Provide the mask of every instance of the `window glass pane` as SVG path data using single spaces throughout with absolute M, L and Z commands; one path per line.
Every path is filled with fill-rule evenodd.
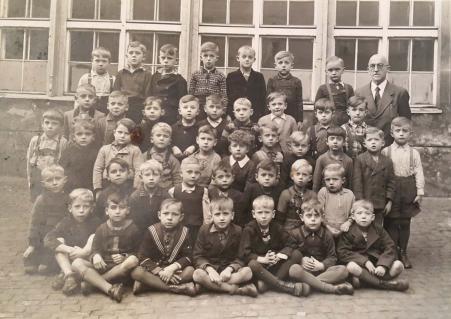
M 202 15 L 202 22 L 207 23 L 226 23 L 226 9 L 227 1 L 225 0 L 204 0 L 203 2 Z
M 34 18 L 49 18 L 50 14 L 50 0 L 32 0 L 32 4 L 31 15 Z
M 26 15 L 26 0 L 10 0 L 6 2 L 7 9 L 7 13 L 6 17 L 25 17 Z
M 410 3 L 411 2 L 403 0 L 405 1 L 391 1 L 390 6 L 390 25 L 393 26 L 408 26 L 409 24 L 409 19 Z
M 410 104 L 433 104 L 433 73 L 423 73 L 425 72 L 418 73 L 412 72 L 411 79 L 411 89 L 410 91 L 411 97 Z
M 388 74 L 388 80 L 393 83 L 401 87 L 408 89 L 409 87 L 409 73 L 407 72 L 391 72 L 389 73 Z M 412 92 L 409 93 L 412 94 Z
M 379 23 L 379 5 L 378 1 L 360 1 L 359 14 L 359 25 L 362 26 L 377 26 Z
M 154 34 L 152 33 L 132 32 L 134 33 L 130 33 L 130 41 L 138 41 L 145 45 L 147 50 L 144 63 L 147 64 L 151 64 L 153 61 L 153 40 Z
M 355 44 L 356 40 L 352 39 L 337 39 L 335 42 L 335 55 L 343 59 L 344 60 L 345 68 L 348 70 L 354 70 L 355 68 Z
M 181 1 L 179 0 L 160 0 L 159 3 L 159 20 L 162 21 L 180 21 L 180 13 Z
M 48 41 L 49 35 L 48 30 L 30 30 L 30 41 L 29 60 L 48 60 Z
M 263 24 L 268 25 L 287 25 L 287 0 L 273 0 L 271 1 L 265 0 L 263 10 Z
M 314 1 L 294 1 L 290 1 L 289 18 L 289 25 L 314 25 Z
M 413 20 L 413 25 L 416 26 L 433 26 L 435 22 L 434 21 L 434 2 L 432 1 L 414 1 Z
M 133 19 L 136 20 L 154 20 L 154 11 L 155 1 L 153 0 L 134 0 L 133 3 Z
M 373 40 L 359 39 L 358 42 L 357 63 L 357 70 L 367 70 L 370 57 L 378 52 L 378 40 Z
M 412 57 L 412 71 L 433 71 L 434 63 L 434 40 L 413 40 Z
M 252 24 L 253 20 L 253 0 L 230 0 L 230 23 L 233 24 Z
M 299 69 L 312 69 L 313 59 L 313 39 L 288 39 L 288 50 L 293 54 L 295 58 L 294 63 L 294 68 Z
M 247 45 L 251 46 L 252 44 L 252 38 L 229 38 L 228 57 L 228 62 L 227 66 L 230 67 L 239 67 L 239 64 L 236 58 L 236 57 L 238 53 L 238 49 L 242 46 Z
M 121 1 L 119 0 L 100 0 L 100 19 L 105 20 L 120 20 Z
M 392 71 L 408 71 L 408 58 L 409 46 L 410 40 L 400 39 L 402 40 L 398 40 L 391 39 L 389 42 L 389 62 Z
M 47 84 L 47 62 L 41 61 L 34 61 L 28 62 L 24 62 L 24 67 L 23 74 L 25 75 L 23 78 L 23 91 L 32 92 L 45 92 Z
M 336 25 L 339 26 L 354 26 L 356 25 L 356 21 L 357 3 L 356 1 L 337 1 L 336 6 Z
M 94 32 L 76 31 L 72 31 L 70 34 L 71 43 L 70 52 L 70 61 L 84 61 L 86 62 L 91 61 L 91 54 L 93 42 L 93 38 Z
M 218 60 L 216 64 L 217 67 L 224 67 L 225 45 L 225 37 L 221 36 L 202 36 L 202 43 L 208 42 L 212 42 L 218 45 L 219 49 L 219 56 Z
M 24 30 L 16 29 L 5 29 L 7 30 L 2 30 L 2 34 L 4 38 L 4 59 L 23 59 L 23 52 Z M 3 69 L 2 72 L 3 74 Z
M 75 92 L 78 84 L 79 80 L 83 74 L 88 73 L 90 72 L 91 68 L 91 64 L 89 63 L 70 63 L 69 68 L 69 91 L 71 92 Z
M 0 78 L 0 89 L 3 91 L 20 91 L 21 87 L 22 61 L 2 60 L 4 61 L 0 61 L 0 68 L 2 72 L 2 76 Z
M 118 61 L 119 39 L 119 33 L 103 32 L 99 33 L 98 34 L 98 46 L 101 46 L 107 49 L 111 52 L 111 63 L 117 63 Z
M 262 38 L 262 58 L 261 67 L 264 68 L 274 68 L 274 57 L 277 52 L 284 50 L 286 50 L 286 39 L 284 38 Z
M 93 19 L 96 17 L 94 16 L 95 10 L 95 0 L 72 0 L 72 13 L 71 17 L 74 19 Z

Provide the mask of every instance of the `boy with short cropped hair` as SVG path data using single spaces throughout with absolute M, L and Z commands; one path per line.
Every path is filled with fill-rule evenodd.
M 309 138 L 308 134 L 301 131 L 294 131 L 290 136 L 287 143 L 289 150 L 288 154 L 284 154 L 284 160 L 281 166 L 281 172 L 280 183 L 283 185 L 288 186 L 292 185 L 292 181 L 290 178 L 291 168 L 294 162 L 300 159 L 305 159 L 312 166 L 313 170 L 315 166 L 315 162 L 311 156 L 309 151 L 310 149 Z M 309 182 L 308 188 L 311 188 L 313 182 Z
M 351 85 L 347 84 L 342 81 L 342 75 L 345 68 L 343 58 L 332 56 L 326 60 L 326 74 L 328 83 L 324 84 L 319 87 L 315 98 L 315 102 L 323 98 L 327 99 L 335 106 L 335 112 L 333 116 L 333 124 L 340 126 L 348 122 L 349 118 L 346 112 L 347 110 L 347 103 L 349 98 L 354 95 L 354 91 Z
M 287 107 L 287 97 L 284 93 L 278 92 L 274 92 L 269 94 L 267 98 L 267 102 L 268 108 L 271 113 L 262 117 L 258 120 L 258 124 L 260 127 L 265 126 L 275 125 L 277 129 L 278 136 L 280 145 L 284 154 L 288 153 L 289 150 L 287 145 L 289 137 L 293 132 L 299 130 L 295 119 L 290 115 L 284 113 Z
M 354 223 L 350 228 L 348 232 L 342 234 L 337 245 L 337 253 L 339 261 L 346 264 L 348 272 L 353 276 L 352 280 L 354 288 L 359 287 L 361 282 L 378 289 L 401 291 L 405 291 L 409 288 L 409 284 L 407 280 L 403 279 L 396 279 L 404 269 L 403 263 L 396 259 L 396 248 L 394 243 L 387 231 L 373 223 L 375 217 L 373 206 L 370 201 L 360 200 L 353 203 L 351 215 Z
M 252 69 L 252 66 L 256 58 L 255 50 L 251 46 L 245 45 L 239 48 L 236 59 L 239 63 L 239 68 L 235 71 L 228 73 L 226 81 L 227 85 L 228 107 L 229 115 L 232 115 L 233 105 L 238 98 L 248 98 L 254 110 L 252 115 L 252 119 L 255 123 L 265 112 L 266 85 L 263 74 Z
M 299 252 L 295 251 L 289 246 L 290 236 L 279 224 L 273 221 L 275 214 L 273 198 L 265 195 L 261 195 L 252 202 L 252 215 L 254 220 L 247 224 L 243 230 L 240 246 L 240 258 L 251 268 L 253 277 L 258 280 L 257 283 L 259 293 L 263 293 L 270 288 L 276 290 L 297 296 L 308 296 L 310 288 L 307 284 L 287 282 L 290 267 L 294 264 L 302 263 L 302 256 Z
M 279 143 L 279 137 L 278 130 L 277 126 L 273 123 L 269 123 L 266 125 L 260 126 L 259 131 L 259 140 L 262 144 L 262 147 L 252 155 L 252 159 L 256 165 L 264 160 L 271 160 L 277 163 L 279 170 L 278 175 L 280 172 L 280 166 L 283 161 L 283 155 L 282 150 Z
M 267 85 L 267 91 L 268 95 L 273 92 L 282 92 L 286 97 L 286 102 L 287 106 L 286 110 L 286 114 L 292 116 L 296 122 L 303 122 L 303 102 L 302 83 L 300 79 L 294 76 L 290 72 L 294 64 L 294 57 L 292 53 L 288 51 L 280 51 L 274 56 L 275 62 L 275 67 L 278 72 L 275 76 L 269 79 Z
M 170 196 L 182 202 L 182 211 L 184 215 L 184 223 L 188 228 L 190 232 L 191 243 L 194 244 L 197 237 L 197 234 L 202 224 L 207 222 L 210 217 L 208 213 L 208 189 L 198 185 L 198 181 L 201 175 L 201 166 L 198 160 L 195 158 L 190 157 L 183 161 L 181 165 L 181 169 L 182 183 L 174 186 L 168 192 Z
M 401 261 L 408 270 L 412 265 L 407 255 L 407 248 L 410 235 L 410 225 L 412 217 L 421 212 L 420 204 L 424 195 L 424 188 L 425 182 L 420 153 L 409 145 L 409 140 L 412 133 L 412 124 L 411 120 L 405 117 L 397 117 L 392 120 L 391 127 L 391 134 L 394 139 L 394 143 L 383 149 L 382 154 L 392 159 L 395 178 L 395 195 L 390 212 L 386 216 L 384 222 L 384 226 L 396 244 L 399 250 Z
M 109 94 L 113 91 L 113 87 L 115 79 L 115 76 L 109 74 L 108 71 L 111 59 L 111 52 L 107 49 L 103 47 L 97 47 L 92 51 L 91 56 L 91 61 L 92 65 L 90 73 L 87 73 L 82 76 L 78 82 L 78 86 L 85 84 L 91 84 L 95 87 L 96 91 L 97 98 L 96 109 L 97 110 L 107 115 L 107 110 L 108 98 Z
M 161 207 L 158 212 L 158 222 L 148 227 L 138 252 L 138 257 L 140 261 L 140 265 L 133 270 L 131 275 L 135 282 L 132 292 L 136 295 L 144 291 L 147 287 L 157 290 L 170 292 L 192 296 L 196 295 L 197 290 L 193 282 L 192 251 L 192 247 L 189 239 L 188 228 L 183 225 L 182 203 L 175 199 L 166 199 L 161 203 Z
M 181 183 L 182 179 L 181 180 L 180 162 L 173 154 L 171 148 L 171 143 L 172 129 L 169 124 L 160 122 L 155 124 L 152 129 L 150 143 L 152 146 L 147 152 L 143 153 L 144 160 L 148 160 L 152 159 L 157 161 L 161 164 L 163 168 L 159 182 L 159 186 L 163 189 L 167 190 L 177 184 Z
M 79 188 L 93 189 L 93 169 L 99 148 L 97 143 L 95 141 L 95 127 L 92 121 L 80 120 L 75 122 L 73 130 L 73 137 L 67 148 L 62 153 L 60 163 L 64 169 L 67 177 L 67 182 L 64 189 L 69 193 L 73 190 Z
M 196 138 L 198 131 L 198 127 L 196 118 L 199 113 L 199 99 L 192 95 L 185 95 L 180 99 L 179 106 L 179 112 L 181 119 L 172 126 L 172 150 L 174 155 L 180 160 L 184 159 L 196 151 Z
M 251 183 L 255 181 L 255 164 L 248 156 L 249 151 L 254 141 L 254 136 L 243 130 L 237 130 L 228 136 L 230 156 L 223 157 L 222 162 L 230 165 L 234 176 L 235 177 L 231 187 L 237 190 L 243 192 L 247 183 Z
M 47 233 L 52 230 L 65 215 L 67 211 L 67 206 L 68 200 L 67 196 L 64 192 L 64 186 L 67 180 L 62 167 L 58 165 L 49 165 L 42 170 L 41 174 L 43 189 L 42 195 L 38 196 L 33 205 L 29 229 L 28 242 L 28 246 L 23 254 L 24 260 L 24 266 L 25 272 L 31 274 L 36 272 L 45 273 L 52 269 L 55 264 L 53 252 L 44 246 L 44 238 Z
M 191 78 L 189 86 L 189 93 L 199 99 L 199 104 L 202 108 L 205 104 L 205 100 L 208 95 L 215 94 L 219 94 L 227 105 L 227 96 L 226 79 L 225 75 L 216 69 L 216 63 L 219 57 L 219 49 L 218 45 L 212 42 L 206 42 L 201 45 L 200 51 L 201 67 L 199 71 L 194 72 Z
M 57 263 L 61 271 L 52 284 L 52 288 L 56 290 L 62 289 L 62 292 L 67 295 L 72 294 L 78 286 L 78 282 L 72 269 L 71 262 L 76 258 L 87 258 L 91 253 L 91 247 L 95 232 L 101 221 L 93 214 L 94 202 L 94 197 L 92 192 L 87 189 L 79 188 L 72 191 L 69 195 L 70 202 L 68 208 L 70 215 L 66 216 L 45 236 L 44 241 L 45 247 L 53 251 Z
M 274 161 L 270 160 L 264 160 L 258 164 L 255 171 L 255 178 L 256 182 L 247 184 L 244 191 L 244 195 L 243 204 L 247 207 L 243 210 L 248 214 L 242 217 L 246 223 L 252 219 L 249 213 L 246 212 L 251 212 L 251 206 L 254 199 L 262 195 L 266 195 L 271 197 L 274 202 L 274 206 L 277 207 L 280 195 L 283 189 L 281 185 L 277 182 L 278 176 L 278 165 Z
M 325 293 L 341 295 L 352 295 L 354 290 L 351 284 L 344 282 L 348 276 L 348 272 L 345 266 L 341 265 L 336 265 L 337 261 L 334 238 L 322 223 L 324 215 L 321 203 L 314 199 L 310 199 L 302 204 L 299 215 L 303 222 L 302 226 L 296 229 L 291 232 L 291 239 L 295 244 L 296 249 L 302 254 L 302 263 L 292 265 L 289 270 L 290 278 L 298 282 L 302 282 L 317 290 Z
M 180 98 L 187 94 L 187 81 L 177 72 L 176 67 L 178 60 L 178 50 L 173 44 L 164 44 L 159 51 L 159 57 L 160 67 L 152 77 L 150 85 L 150 94 L 161 99 L 164 112 L 164 121 L 170 124 L 174 124 L 177 120 L 178 111 L 177 111 Z
M 233 104 L 233 109 L 234 119 L 232 123 L 227 129 L 227 133 L 230 134 L 236 130 L 241 130 L 246 131 L 253 135 L 256 142 L 258 139 L 259 131 L 259 127 L 256 122 L 252 121 L 251 117 L 254 111 L 251 102 L 246 98 L 238 98 Z M 257 147 L 251 147 L 250 151 L 252 155 Z
M 64 113 L 64 135 L 67 140 L 71 139 L 72 137 L 74 123 L 78 120 L 84 119 L 85 120 L 90 120 L 95 123 L 105 116 L 105 114 L 95 109 L 97 99 L 95 87 L 90 84 L 83 84 L 78 86 L 76 91 L 75 98 L 76 107 L 72 110 L 68 111 Z
M 344 129 L 340 127 L 335 127 L 328 128 L 327 133 L 327 145 L 329 149 L 326 153 L 323 154 L 317 159 L 313 179 L 313 191 L 318 192 L 323 185 L 323 171 L 325 167 L 329 164 L 336 163 L 342 165 L 345 170 L 345 174 L 344 187 L 351 189 L 353 168 L 353 162 L 351 158 L 343 152 L 343 145 L 346 133 Z
M 142 152 L 146 152 L 150 149 L 151 145 L 151 134 L 153 126 L 158 123 L 162 121 L 165 111 L 163 107 L 163 103 L 162 99 L 154 96 L 150 96 L 145 99 L 144 103 L 143 116 L 141 123 L 138 125 L 139 135 L 139 140 L 137 144 Z M 171 132 L 172 135 L 172 129 Z
M 345 170 L 341 164 L 333 163 L 328 165 L 323 169 L 324 182 L 325 186 L 320 189 L 318 193 L 318 199 L 323 206 L 325 215 L 324 224 L 334 237 L 338 237 L 342 232 L 346 232 L 352 224 L 352 219 L 350 215 L 352 204 L 354 203 L 355 199 L 353 192 L 349 189 L 343 187 L 345 179 Z
M 41 177 L 41 172 L 46 166 L 59 163 L 61 157 L 63 152 L 67 146 L 67 142 L 66 138 L 62 136 L 64 119 L 63 118 L 63 114 L 57 110 L 51 109 L 43 112 L 41 123 L 42 133 L 32 137 L 29 144 L 26 157 L 27 165 L 27 175 L 28 185 L 30 189 L 31 200 L 34 202 L 38 196 L 42 192 Z
M 143 64 L 146 57 L 147 47 L 139 41 L 130 41 L 127 47 L 126 59 L 127 59 L 125 68 L 118 72 L 114 85 L 114 90 L 119 90 L 125 92 L 129 98 L 128 100 L 129 104 L 129 108 L 126 117 L 132 119 L 135 123 L 139 123 L 142 118 L 143 103 L 145 98 L 150 95 L 150 86 L 152 75 L 150 71 L 146 70 Z
M 209 290 L 224 292 L 231 294 L 245 295 L 253 297 L 257 297 L 257 290 L 254 284 L 245 284 L 252 279 L 252 270 L 248 267 L 244 267 L 243 261 L 239 259 L 239 249 L 242 231 L 241 227 L 231 223 L 234 218 L 233 201 L 229 198 L 218 198 L 211 201 L 210 207 L 213 223 L 201 227 L 194 247 L 193 258 L 196 269 L 193 276 L 195 282 Z
M 114 131 L 116 127 L 118 121 L 125 117 L 127 111 L 129 107 L 128 104 L 128 99 L 127 95 L 123 92 L 119 91 L 112 91 L 108 98 L 108 102 L 107 107 L 108 112 L 105 117 L 100 118 L 96 121 L 96 125 L 98 129 L 98 136 L 100 145 L 106 145 L 112 143 L 114 140 Z
M 367 150 L 365 153 L 358 155 L 354 161 L 353 182 L 353 191 L 357 200 L 364 199 L 371 201 L 374 206 L 375 219 L 374 223 L 379 226 L 383 226 L 384 216 L 390 213 L 395 195 L 395 179 L 392 160 L 381 154 L 381 150 L 384 145 L 384 134 L 382 130 L 373 127 L 369 127 L 366 131 L 364 143 Z
M 139 246 L 140 232 L 132 220 L 128 218 L 130 210 L 129 203 L 129 199 L 125 194 L 111 193 L 107 199 L 107 206 L 105 210 L 108 220 L 97 228 L 92 245 L 92 254 L 90 261 L 80 258 L 75 259 L 72 265 L 73 269 L 82 278 L 82 293 L 87 294 L 92 286 L 100 290 L 111 298 L 117 302 L 121 302 L 123 296 L 124 290 L 122 282 L 113 284 L 110 282 L 119 281 L 123 281 L 128 278 L 129 274 L 139 263 L 138 259 L 135 255 Z
M 204 187 L 209 187 L 211 180 L 211 176 L 214 170 L 220 162 L 221 160 L 220 156 L 213 149 L 216 144 L 217 140 L 216 130 L 207 125 L 203 125 L 205 126 L 199 127 L 198 134 L 196 138 L 196 142 L 198 146 L 199 150 L 193 154 L 188 157 L 191 158 L 196 158 L 199 162 L 201 166 L 201 175 L 198 181 L 198 185 Z
M 344 147 L 346 153 L 354 160 L 358 155 L 362 153 L 366 150 L 364 141 L 366 132 L 369 126 L 364 121 L 367 111 L 367 103 L 365 98 L 357 96 L 353 96 L 348 100 L 347 113 L 349 117 L 349 121 L 340 126 L 346 130 L 346 137 Z
M 158 223 L 159 219 L 157 213 L 160 208 L 162 202 L 169 197 L 168 191 L 160 186 L 160 182 L 163 171 L 163 167 L 160 162 L 150 159 L 141 164 L 137 173 L 139 180 L 139 187 L 130 195 L 130 211 L 132 219 L 139 229 L 143 232 L 151 225 Z
M 305 160 L 301 159 L 294 162 L 291 168 L 290 176 L 294 185 L 282 191 L 278 202 L 276 219 L 282 226 L 283 224 L 285 230 L 290 231 L 299 228 L 302 224 L 301 220 L 299 216 L 301 213 L 301 208 L 302 204 L 312 198 L 316 198 L 316 194 L 307 188 L 312 178 L 313 167 Z
M 321 155 L 327 152 L 328 149 L 327 144 L 327 130 L 331 127 L 335 126 L 332 122 L 333 114 L 335 110 L 334 104 L 329 100 L 325 98 L 321 98 L 316 101 L 314 105 L 314 112 L 317 123 L 308 129 L 308 133 L 310 140 L 310 151 L 312 156 L 315 160 Z
M 204 108 L 206 115 L 206 119 L 200 121 L 198 126 L 208 125 L 212 128 L 216 130 L 217 134 L 217 142 L 214 149 L 220 156 L 226 155 L 228 146 L 227 139 L 228 134 L 227 129 L 233 125 L 229 116 L 225 115 L 226 105 L 224 101 L 220 95 L 215 94 L 207 96 L 206 101 Z

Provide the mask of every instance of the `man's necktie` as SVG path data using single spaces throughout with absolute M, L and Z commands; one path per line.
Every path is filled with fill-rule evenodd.
M 375 91 L 375 95 L 374 99 L 376 107 L 379 107 L 380 105 L 381 96 L 380 95 L 380 87 L 376 86 Z

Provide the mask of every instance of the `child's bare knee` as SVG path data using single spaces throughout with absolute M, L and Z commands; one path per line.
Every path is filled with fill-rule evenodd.
M 239 270 L 242 274 L 246 276 L 251 276 L 252 278 L 252 272 L 251 268 L 246 266 L 247 267 L 244 267 Z
M 122 264 L 122 267 L 126 270 L 131 270 L 135 268 L 139 265 L 139 261 L 137 257 L 133 255 L 132 255 L 128 257 L 127 257 Z
M 357 276 L 361 274 L 362 269 L 359 265 L 354 262 L 349 262 L 346 267 L 347 271 L 351 274 Z
M 391 275 L 398 275 L 404 270 L 404 266 L 402 262 L 398 260 L 394 261 L 391 267 L 390 272 Z
M 207 274 L 205 270 L 201 269 L 196 269 L 193 273 L 193 281 L 198 282 Z
M 289 269 L 289 277 L 291 278 L 295 278 L 301 274 L 304 271 L 301 265 L 297 264 L 293 264 Z

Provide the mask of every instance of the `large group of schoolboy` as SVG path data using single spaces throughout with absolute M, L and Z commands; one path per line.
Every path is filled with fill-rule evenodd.
M 119 303 L 123 299 L 124 283 L 133 283 L 133 293 L 138 294 L 147 290 L 171 292 L 193 296 L 204 291 L 216 291 L 255 297 L 269 289 L 305 297 L 312 289 L 326 293 L 351 295 L 361 285 L 390 290 L 405 291 L 409 285 L 406 279 L 395 278 L 411 264 L 406 254 L 411 218 L 418 213 L 424 186 L 424 180 L 419 153 L 408 145 L 412 127 L 411 120 L 397 116 L 391 123 L 392 145 L 384 145 L 387 138 L 381 129 L 366 125 L 367 101 L 355 95 L 351 86 L 342 82 L 343 60 L 334 56 L 327 60 L 328 83 L 319 88 L 314 108 L 316 123 L 304 128 L 301 81 L 290 73 L 294 56 L 284 50 L 275 54 L 275 68 L 279 72 L 266 83 L 262 74 L 252 70 L 256 52 L 249 45 L 238 49 L 239 69 L 225 76 L 215 68 L 219 51 L 217 44 L 209 42 L 201 46 L 201 69 L 193 74 L 189 84 L 176 70 L 178 49 L 168 43 L 159 49 L 160 69 L 153 75 L 143 67 L 146 47 L 138 42 L 130 42 L 127 49 L 127 66 L 114 77 L 107 72 L 111 52 L 100 47 L 92 51 L 92 71 L 81 78 L 76 92 L 74 109 L 63 114 L 55 109 L 46 110 L 42 117 L 42 133 L 32 138 L 27 155 L 27 170 L 33 205 L 27 248 L 23 254 L 26 273 L 44 273 L 59 270 L 51 286 L 68 295 L 80 290 L 84 295 L 98 289 Z

